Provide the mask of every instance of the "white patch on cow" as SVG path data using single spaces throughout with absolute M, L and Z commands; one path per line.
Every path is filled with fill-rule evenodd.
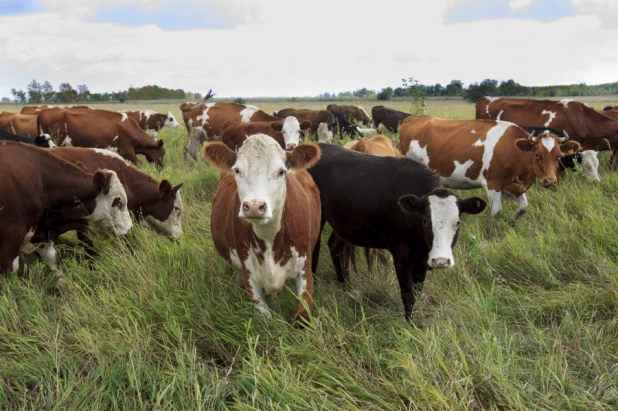
M 13 260 L 12 267 L 13 271 L 17 271 L 19 268 L 19 256 L 18 256 Z
M 122 116 L 121 122 L 123 122 L 128 119 L 128 115 L 125 113 L 119 113 L 123 115 Z
M 35 251 L 36 254 L 48 265 L 53 268 L 58 268 L 58 259 L 57 252 L 54 247 L 54 242 L 50 241 L 49 243 L 41 244 Z
M 255 112 L 259 111 L 259 108 L 255 106 L 251 105 L 245 105 L 244 109 L 240 111 L 241 120 L 239 121 L 244 122 L 249 122 L 251 118 Z
M 114 141 L 115 141 L 120 137 L 118 135 L 114 137 L 113 140 Z
M 143 222 L 144 225 L 154 231 L 178 240 L 183 234 L 181 219 L 182 215 L 183 205 L 182 199 L 179 191 L 177 191 L 172 211 L 164 221 L 157 220 L 154 216 L 150 215 L 145 216 Z
M 318 140 L 319 143 L 331 143 L 333 139 L 333 133 L 332 131 L 328 129 L 328 125 L 325 123 L 320 123 L 317 130 Z
M 488 100 L 490 103 L 495 101 L 501 98 L 502 97 L 488 96 L 483 97 Z
M 115 154 L 119 153 L 117 148 L 112 146 L 108 146 L 108 147 L 104 149 Z
M 229 258 L 232 266 L 238 270 L 242 269 L 241 261 L 238 254 L 237 250 L 233 249 L 230 249 L 230 256 Z
M 248 257 L 243 263 L 246 268 L 251 274 L 251 280 L 268 296 L 278 293 L 283 289 L 284 284 L 287 279 L 295 279 L 302 274 L 308 256 L 302 256 L 296 251 L 295 247 L 291 246 L 291 257 L 283 266 L 275 261 L 274 254 L 273 244 L 266 241 L 266 248 L 264 252 L 250 248 L 248 253 Z M 260 254 L 263 260 L 260 264 L 257 254 Z
M 567 107 L 569 103 L 573 101 L 572 99 L 563 99 L 558 102 L 558 103 L 562 105 L 566 108 Z
M 378 131 L 381 132 L 386 128 L 383 123 L 380 123 L 377 128 Z
M 457 199 L 454 195 L 443 198 L 429 194 L 428 199 L 430 208 L 433 237 L 432 248 L 429 253 L 428 264 L 432 268 L 432 260 L 439 259 L 447 259 L 449 263 L 448 267 L 453 267 L 455 264 L 452 247 L 454 237 L 457 232 L 459 224 L 459 209 L 457 203 Z
M 516 198 L 517 206 L 516 214 L 518 214 L 522 212 L 527 208 L 528 204 L 528 202 L 526 194 L 525 193 Z
M 372 128 L 363 128 L 357 127 L 357 131 L 364 137 L 370 137 L 375 135 L 379 132 L 376 129 Z
M 600 178 L 598 173 L 599 161 L 597 156 L 599 152 L 592 150 L 586 150 L 581 152 L 582 158 L 581 167 L 582 171 L 586 177 L 590 180 L 594 182 L 599 182 Z
M 473 145 L 475 147 L 480 147 L 484 145 L 484 142 L 480 139 L 476 141 Z
M 427 147 L 420 147 L 420 143 L 416 140 L 412 140 L 408 151 L 406 154 L 406 156 L 427 166 L 430 160 L 427 151 Z
M 475 130 L 471 130 L 472 135 L 473 134 L 477 134 L 477 131 Z
M 158 134 L 158 131 L 153 129 L 148 129 L 144 131 L 147 133 L 145 134 L 147 134 L 152 138 L 155 140 L 157 140 L 156 138 Z
M 63 147 L 74 147 L 72 143 L 72 142 L 71 138 L 67 135 L 63 141 L 60 146 Z
M 132 223 L 127 205 L 127 197 L 123 186 L 114 171 L 108 170 L 104 171 L 113 173 L 110 183 L 110 190 L 106 195 L 99 193 L 96 199 L 96 205 L 94 211 L 86 219 L 100 224 L 104 231 L 113 232 L 122 235 L 126 235 L 132 227 Z M 111 206 L 118 197 L 122 203 L 122 207 Z
M 452 188 L 464 189 L 469 188 L 477 188 L 479 185 L 477 180 L 471 180 L 466 174 L 469 168 L 474 164 L 474 160 L 468 160 L 463 163 L 454 160 L 455 168 L 452 174 L 447 178 L 440 178 L 443 180 L 443 184 L 447 187 Z
M 127 160 L 122 157 L 118 154 L 108 149 L 94 148 L 89 148 L 92 150 L 99 154 L 100 154 L 111 157 L 116 159 L 121 160 L 126 164 L 128 164 Z
M 555 145 L 555 139 L 552 135 L 552 137 L 547 136 L 543 136 L 542 138 L 541 136 L 541 142 L 544 147 L 550 152 L 554 149 Z
M 549 127 L 549 126 L 554 118 L 555 118 L 557 113 L 545 110 L 543 110 L 541 114 L 544 115 L 549 115 L 549 119 L 548 120 L 544 125 L 544 127 Z
M 35 233 L 35 231 L 32 227 L 25 235 L 20 248 L 20 251 L 28 254 L 34 251 L 30 242 L 31 239 Z
M 199 125 L 204 126 L 208 121 L 209 117 L 208 113 L 209 109 L 215 105 L 217 104 L 215 103 L 206 103 L 203 111 L 201 116 L 196 116 L 196 120 L 202 124 Z M 192 121 L 190 121 L 190 122 L 192 126 Z
M 500 110 L 499 114 L 497 115 L 496 120 L 499 121 L 501 120 L 501 116 L 504 112 L 504 110 Z
M 286 145 L 286 150 L 291 150 L 295 148 L 300 143 L 301 139 L 300 134 L 301 134 L 300 125 L 299 121 L 294 116 L 289 116 L 285 118 L 282 127 L 282 131 L 285 147 Z
M 486 189 L 488 196 L 488 198 L 492 206 L 491 211 L 491 215 L 494 217 L 498 215 L 501 211 L 502 209 L 501 200 L 501 196 L 502 198 L 501 192 L 488 189 Z

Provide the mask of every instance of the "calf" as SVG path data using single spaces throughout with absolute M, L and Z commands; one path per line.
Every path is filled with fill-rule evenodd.
M 383 157 L 356 152 L 333 145 L 319 144 L 323 156 L 309 171 L 319 190 L 322 210 L 321 229 L 327 221 L 333 230 L 328 242 L 331 256 L 339 281 L 346 282 L 347 272 L 342 260 L 342 250 L 346 242 L 359 246 L 388 250 L 392 254 L 404 307 L 406 319 L 410 319 L 415 302 L 414 285 L 421 287 L 429 267 L 437 269 L 453 267 L 455 263 L 452 249 L 456 241 L 461 222 L 459 217 L 463 213 L 477 214 L 484 210 L 486 202 L 477 197 L 462 199 L 449 190 L 443 189 L 439 178 L 428 167 L 407 158 L 395 157 Z M 318 236 L 312 259 L 312 271 L 316 271 L 320 250 L 320 240 Z
M 270 316 L 270 312 L 264 300 L 265 296 L 281 291 L 286 279 L 294 279 L 299 300 L 296 307 L 295 319 L 307 318 L 312 310 L 312 293 L 313 289 L 311 251 L 318 237 L 320 220 L 320 204 L 318 189 L 305 169 L 312 166 L 320 156 L 320 149 L 314 144 L 302 143 L 291 152 L 286 152 L 269 136 L 260 134 L 248 137 L 236 153 L 222 143 L 217 142 L 206 145 L 203 151 L 204 159 L 221 170 L 220 181 L 212 202 L 211 223 L 211 233 L 217 252 L 240 273 L 248 296 L 266 316 Z
M 120 113 L 126 113 L 126 115 L 136 121 L 142 130 L 143 130 L 152 137 L 156 138 L 160 130 L 166 127 L 173 128 L 177 128 L 179 124 L 171 112 L 164 114 L 149 110 L 144 110 L 140 111 L 120 111 Z
M 248 136 L 256 134 L 265 134 L 275 139 L 284 150 L 292 150 L 300 143 L 299 131 L 308 129 L 311 123 L 304 120 L 302 124 L 294 117 L 288 117 L 282 122 L 252 122 L 230 121 L 224 122 L 221 128 L 221 141 L 234 151 L 241 146 Z

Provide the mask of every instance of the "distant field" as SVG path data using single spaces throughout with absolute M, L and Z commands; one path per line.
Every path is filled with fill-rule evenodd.
M 59 247 L 67 286 L 59 289 L 52 271 L 31 255 L 24 259 L 20 271 L 0 278 L 0 409 L 109 409 L 360 410 L 475 410 L 479 409 L 618 410 L 618 173 L 607 168 L 607 153 L 601 153 L 601 183 L 593 186 L 578 171 L 567 173 L 556 189 L 546 190 L 536 184 L 530 189 L 528 212 L 513 226 L 509 223 L 517 205 L 505 200 L 503 216 L 493 220 L 488 212 L 465 217 L 455 251 L 456 269 L 429 272 L 411 326 L 405 322 L 394 268 L 389 263 L 370 274 L 362 260 L 347 289 L 337 283 L 325 244 L 315 282 L 315 318 L 308 330 L 293 329 L 294 287 L 291 283 L 278 298 L 269 302 L 275 319 L 262 320 L 235 281 L 233 273 L 213 249 L 209 228 L 211 200 L 217 186 L 219 173 L 203 162 L 184 164 L 181 151 L 188 135 L 183 125 L 175 130 L 166 129 L 160 134 L 167 150 L 165 170 L 159 172 L 147 164 L 141 168 L 158 179 L 167 178 L 174 184 L 182 181 L 184 238 L 174 243 L 137 225 L 126 242 L 95 235 L 95 243 L 101 254 L 90 269 L 73 235 L 65 235 Z M 429 114 L 449 118 L 474 118 L 474 106 L 459 99 L 429 99 Z M 148 109 L 174 113 L 182 124 L 178 102 L 133 102 L 96 105 L 111 110 Z M 287 107 L 325 108 L 328 101 L 246 101 L 270 112 Z M 618 103 L 617 99 L 580 99 L 597 108 Z M 384 105 L 409 112 L 410 102 L 396 101 Z M 487 197 L 482 190 L 460 191 L 458 195 Z M 0 105 L 0 110 L 19 112 L 22 106 Z M 369 111 L 378 101 L 359 101 Z

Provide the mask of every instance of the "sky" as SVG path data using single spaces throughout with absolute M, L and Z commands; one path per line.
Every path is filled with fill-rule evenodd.
M 413 77 L 423 84 L 447 84 L 452 80 L 460 80 L 466 85 L 486 79 L 512 80 L 528 86 L 582 83 L 595 84 L 618 81 L 618 0 L 381 0 L 373 3 L 352 0 L 151 0 L 0 0 L 0 97 L 11 97 L 11 88 L 24 89 L 34 79 L 40 82 L 49 81 L 57 91 L 59 83 L 86 84 L 91 92 L 119 91 L 151 84 L 205 94 L 211 88 L 219 97 L 306 96 L 368 88 L 401 87 L 403 78 Z

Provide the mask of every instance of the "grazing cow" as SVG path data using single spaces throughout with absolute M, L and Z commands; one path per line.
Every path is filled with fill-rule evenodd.
M 608 110 L 600 111 L 596 110 L 600 113 L 610 118 L 615 120 L 618 119 L 618 110 Z
M 336 113 L 343 116 L 347 121 L 360 123 L 358 124 L 369 126 L 371 122 L 371 120 L 367 112 L 363 107 L 355 105 L 347 105 L 329 104 L 326 109 L 332 113 Z
M 13 134 L 4 130 L 0 129 L 0 141 L 11 141 L 18 142 L 44 148 L 48 148 L 54 146 L 53 142 L 51 141 L 51 137 L 47 134 L 42 135 L 31 138 L 23 136 Z
M 580 150 L 580 144 L 573 141 L 565 142 L 569 137 L 560 138 L 552 134 L 544 133 L 536 138 L 511 122 L 484 120 L 448 120 L 427 116 L 416 116 L 405 121 L 400 130 L 401 153 L 426 165 L 440 176 L 446 187 L 460 189 L 485 188 L 492 205 L 492 216 L 498 215 L 502 209 L 501 200 L 503 191 L 516 197 L 518 206 L 515 218 L 523 214 L 528 204 L 526 193 L 537 177 L 543 188 L 553 187 L 557 182 L 558 161 L 563 153 L 572 154 Z
M 92 174 L 81 167 L 65 161 L 42 149 L 28 145 L 11 142 L 0 142 L 0 186 L 5 194 L 0 200 L 0 273 L 9 271 L 18 267 L 18 253 L 35 251 L 30 241 L 45 220 L 48 213 L 57 208 L 71 209 L 82 217 L 94 222 L 98 222 L 105 230 L 124 235 L 131 229 L 132 224 L 126 205 L 126 193 L 115 172 L 109 170 L 97 171 Z M 92 211 L 83 215 L 82 206 Z
M 617 156 L 618 140 L 618 122 L 602 114 L 582 103 L 566 99 L 558 101 L 550 100 L 516 99 L 488 97 L 483 97 L 476 102 L 476 119 L 494 119 L 508 121 L 521 125 L 540 127 L 550 127 L 557 130 L 564 130 L 575 141 L 579 142 L 583 150 L 593 150 L 600 151 L 609 149 L 613 151 L 611 161 L 614 165 L 618 166 Z
M 265 296 L 278 292 L 282 289 L 286 279 L 294 279 L 299 300 L 296 307 L 296 319 L 307 318 L 312 310 L 312 293 L 313 289 L 311 251 L 318 238 L 320 219 L 320 204 L 318 189 L 305 169 L 312 166 L 319 158 L 320 150 L 315 144 L 301 143 L 291 152 L 286 152 L 269 136 L 259 134 L 248 137 L 238 152 L 231 151 L 224 143 L 215 142 L 204 146 L 203 155 L 207 161 L 221 170 L 220 181 L 212 202 L 211 223 L 211 233 L 217 252 L 240 273 L 248 296 L 266 316 L 270 316 L 270 312 L 264 300 Z
M 455 266 L 453 250 L 460 226 L 460 215 L 464 213 L 477 214 L 485 209 L 487 202 L 477 197 L 461 199 L 449 190 L 443 189 L 439 178 L 429 168 L 408 158 L 396 157 L 383 157 L 356 152 L 333 145 L 319 144 L 323 156 L 309 171 L 319 189 L 322 213 L 321 229 L 327 221 L 333 230 L 328 242 L 331 256 L 339 281 L 346 282 L 347 272 L 342 260 L 342 250 L 346 242 L 358 246 L 389 250 L 392 255 L 403 301 L 406 319 L 410 319 L 415 301 L 414 285 L 422 286 L 428 268 L 446 268 Z M 312 271 L 317 269 L 321 242 L 318 236 L 312 259 Z
M 89 106 L 77 105 L 67 105 L 65 106 L 61 105 L 57 106 L 49 105 L 43 105 L 39 106 L 26 106 L 21 109 L 20 114 L 39 114 L 41 111 L 53 108 L 72 109 L 87 109 L 94 110 L 94 108 Z
M 139 124 L 140 128 L 152 137 L 156 138 L 160 130 L 165 127 L 177 128 L 179 125 L 174 116 L 171 112 L 164 114 L 149 110 L 144 110 L 140 111 L 120 111 L 120 113 L 126 113 L 129 117 L 134 119 Z
M 183 150 L 185 162 L 192 158 L 197 161 L 200 146 L 207 141 L 221 140 L 221 126 L 227 121 L 256 122 L 276 122 L 285 123 L 282 132 L 286 137 L 286 146 L 292 147 L 300 142 L 300 123 L 291 121 L 286 122 L 278 117 L 269 115 L 255 106 L 232 103 L 186 103 L 180 105 L 188 132 L 188 140 Z
M 320 123 L 326 123 L 329 128 L 332 129 L 336 126 L 335 118 L 332 113 L 326 110 L 319 110 L 295 109 L 287 108 L 274 113 L 272 114 L 277 117 L 284 118 L 290 116 L 294 116 L 300 121 L 307 121 L 311 122 L 311 131 L 316 134 Z
M 148 162 L 154 163 L 158 168 L 162 168 L 164 164 L 163 160 L 165 153 L 162 140 L 153 140 L 140 128 L 136 121 L 130 118 L 126 114 L 102 110 L 82 110 L 48 109 L 41 112 L 38 116 L 38 127 L 49 133 L 56 133 L 56 145 L 67 147 L 77 147 L 115 149 L 120 156 L 136 164 L 142 164 L 136 154 L 141 154 L 145 156 Z
M 37 115 L 25 115 L 8 112 L 2 112 L 0 115 L 0 129 L 7 131 L 11 133 L 32 138 L 36 137 L 40 134 L 37 129 Z
M 298 120 L 293 117 L 288 117 L 282 122 L 255 122 L 225 121 L 221 127 L 221 141 L 234 151 L 240 148 L 248 136 L 256 134 L 265 134 L 275 139 L 284 150 L 292 150 L 299 144 L 299 131 L 309 129 L 310 123 L 305 121 L 299 124 Z
M 373 122 L 378 132 L 383 131 L 381 130 L 386 129 L 393 132 L 397 132 L 402 122 L 407 118 L 411 116 L 411 114 L 388 108 L 381 105 L 379 106 L 373 106 L 372 111 Z
M 320 123 L 320 124 L 317 130 L 318 142 L 323 143 L 332 143 L 333 139 L 333 131 L 331 131 L 326 123 Z
M 607 106 L 603 108 L 603 111 L 609 111 L 618 110 L 618 106 Z
M 360 133 L 362 137 L 370 137 L 374 136 L 378 134 L 378 132 L 376 129 L 372 128 L 360 128 L 359 126 L 358 130 Z
M 346 134 L 350 136 L 350 138 L 355 138 L 365 136 L 360 132 L 360 128 L 354 125 L 347 120 L 344 116 L 340 114 L 335 112 L 331 112 L 334 117 L 335 117 L 336 125 L 338 133 L 342 136 Z

